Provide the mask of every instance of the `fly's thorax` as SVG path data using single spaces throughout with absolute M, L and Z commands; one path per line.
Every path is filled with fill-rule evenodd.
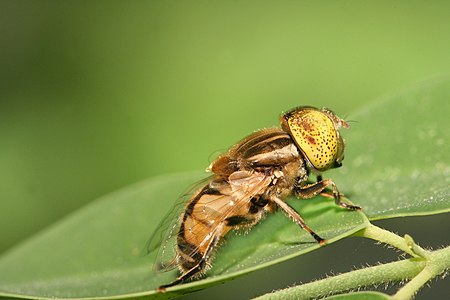
M 318 171 L 323 171 L 335 167 L 339 167 L 343 159 L 344 145 L 344 141 L 340 135 L 339 128 L 342 127 L 348 128 L 347 123 L 332 112 L 326 108 L 320 109 L 312 107 L 298 107 L 282 115 L 280 119 L 282 128 L 291 135 L 297 146 L 303 154 L 312 168 Z
M 266 196 L 271 195 L 282 197 L 288 196 L 292 191 L 293 187 L 297 184 L 299 178 L 304 178 L 307 174 L 304 159 L 291 136 L 286 132 L 279 128 L 261 129 L 251 134 L 236 144 L 226 153 L 217 158 L 210 166 L 210 170 L 214 173 L 220 176 L 227 176 L 229 185 L 233 191 L 233 196 L 237 198 L 241 198 L 241 194 L 247 194 L 247 190 L 252 190 L 256 183 L 260 183 L 270 179 L 272 184 L 263 192 Z
M 264 165 L 283 164 L 298 156 L 298 152 L 289 134 L 279 128 L 269 128 L 256 131 L 245 138 L 229 149 L 226 153 L 222 155 L 211 164 L 210 170 L 217 175 L 230 175 L 234 172 Z

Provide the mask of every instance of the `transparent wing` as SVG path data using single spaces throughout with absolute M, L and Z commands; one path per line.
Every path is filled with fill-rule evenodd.
M 187 204 L 192 196 L 194 194 L 211 180 L 211 176 L 210 176 L 195 183 L 186 190 L 160 221 L 154 232 L 151 235 L 146 244 L 145 251 L 146 254 L 151 254 L 157 251 L 157 259 L 154 268 L 158 271 L 168 271 L 176 267 L 176 239 L 182 216 Z
M 176 248 L 180 225 L 188 204 L 194 201 L 199 204 L 194 206 L 193 213 L 196 219 L 206 222 L 213 220 L 213 224 L 209 229 L 209 237 L 216 235 L 220 224 L 222 223 L 229 217 L 236 214 L 243 214 L 248 211 L 246 207 L 251 199 L 256 196 L 263 193 L 273 180 L 272 176 L 257 172 L 245 171 L 240 171 L 232 173 L 226 180 L 220 176 L 206 178 L 195 185 L 189 190 L 197 192 L 184 194 L 171 209 L 165 217 L 163 218 L 147 244 L 147 249 L 148 253 L 153 253 L 157 248 L 158 250 L 155 266 L 156 271 L 168 271 L 177 267 L 177 253 Z M 191 258 L 202 249 L 209 241 L 208 235 L 203 235 L 188 254 Z M 197 232 L 199 224 L 190 226 L 191 232 Z

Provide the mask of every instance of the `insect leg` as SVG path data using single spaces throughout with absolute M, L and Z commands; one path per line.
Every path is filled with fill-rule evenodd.
M 320 195 L 324 197 L 331 198 L 329 199 L 334 199 L 334 196 L 332 191 L 324 190 L 320 192 Z M 321 174 L 320 174 L 316 176 L 316 182 L 319 182 L 323 180 L 323 178 Z M 341 193 L 339 193 L 339 197 L 342 198 L 344 195 Z
M 181 283 L 190 278 L 204 271 L 210 257 L 213 251 L 216 247 L 220 239 L 223 230 L 223 226 L 218 226 L 208 245 L 205 252 L 199 262 L 192 268 L 185 272 L 172 282 L 168 284 L 159 286 L 157 290 L 161 292 L 165 292 L 166 288 L 174 286 Z
M 323 245 L 326 243 L 324 239 L 319 236 L 307 225 L 303 219 L 296 210 L 282 200 L 276 197 L 271 198 L 277 205 L 279 207 L 296 223 L 303 229 L 310 233 L 313 238 L 321 245 Z
M 334 199 L 334 196 L 333 191 L 326 190 L 322 190 L 320 193 L 321 196 L 326 197 L 332 199 Z M 322 176 L 320 173 L 318 176 L 317 174 L 317 178 L 316 182 L 319 182 L 323 180 Z M 339 198 L 345 197 L 343 193 L 339 193 Z
M 296 189 L 295 192 L 297 196 L 304 199 L 308 199 L 313 197 L 319 194 L 325 193 L 326 198 L 331 196 L 323 190 L 330 185 L 332 186 L 332 198 L 334 198 L 336 204 L 340 207 L 350 210 L 361 210 L 361 207 L 353 205 L 348 204 L 344 202 L 340 201 L 340 199 L 342 196 L 339 192 L 335 183 L 330 179 L 325 179 Z

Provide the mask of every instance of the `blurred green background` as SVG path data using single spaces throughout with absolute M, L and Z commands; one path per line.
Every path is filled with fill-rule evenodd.
M 311 1 L 50 1 L 3 1 L 0 7 L 0 253 L 99 196 L 126 185 L 158 174 L 205 168 L 216 153 L 222 151 L 247 134 L 259 128 L 277 125 L 279 112 L 300 105 L 326 106 L 351 120 L 351 112 L 382 95 L 421 80 L 448 73 L 450 69 L 450 2 L 446 1 L 328 1 L 319 3 Z

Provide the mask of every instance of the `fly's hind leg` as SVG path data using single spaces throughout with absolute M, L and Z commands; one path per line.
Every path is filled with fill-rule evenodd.
M 284 201 L 276 197 L 271 198 L 276 204 L 279 207 L 296 223 L 303 229 L 310 233 L 313 238 L 321 245 L 325 245 L 326 241 L 314 232 L 305 222 L 298 212 Z
M 319 176 L 318 179 L 321 179 L 320 181 L 305 186 L 299 187 L 295 190 L 297 196 L 303 199 L 308 199 L 316 196 L 319 194 L 324 195 L 322 196 L 333 198 L 337 206 L 350 210 L 361 210 L 361 207 L 353 205 L 348 204 L 344 202 L 340 201 L 342 194 L 340 194 L 335 183 L 330 179 L 322 180 Z M 332 186 L 332 193 L 331 196 L 328 192 L 324 191 L 328 186 Z
M 212 236 L 205 252 L 200 259 L 196 265 L 182 274 L 174 281 L 168 284 L 159 286 L 156 290 L 164 293 L 167 288 L 180 284 L 194 276 L 202 273 L 206 269 L 207 265 L 212 253 L 216 247 L 220 239 L 222 231 L 222 227 L 218 227 L 215 232 Z

